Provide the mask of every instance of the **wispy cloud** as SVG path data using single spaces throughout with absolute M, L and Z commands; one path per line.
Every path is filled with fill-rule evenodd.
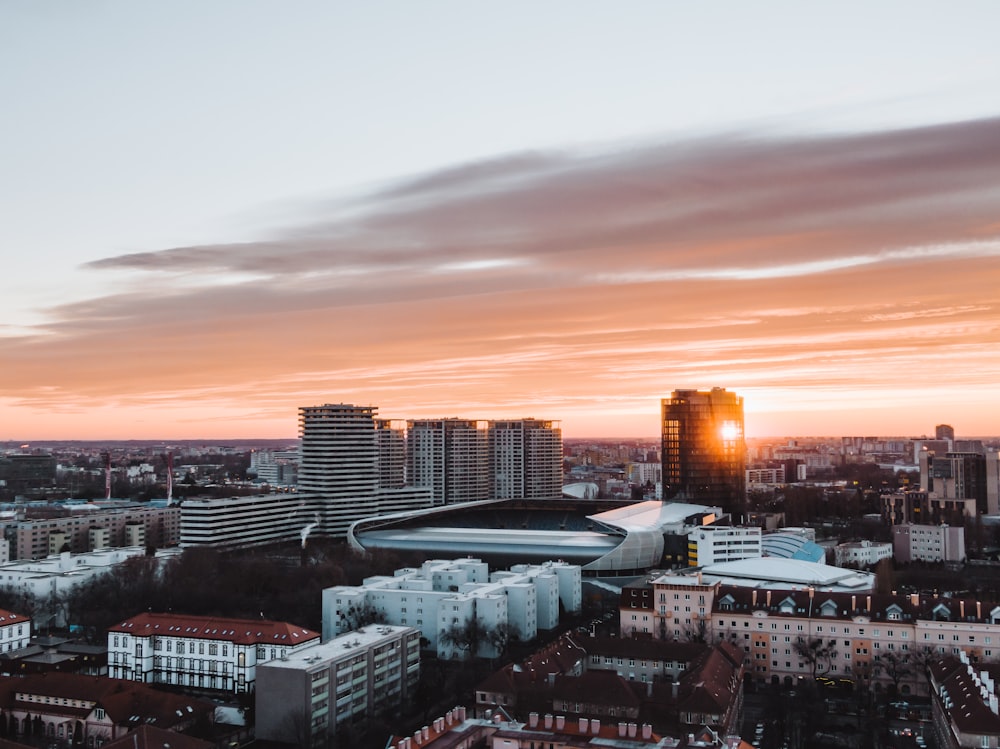
M 850 383 L 887 393 L 899 379 L 926 379 L 929 388 L 954 379 L 975 390 L 1000 370 L 1000 228 L 1000 119 L 898 131 L 794 139 L 751 134 L 605 150 L 520 154 L 415 177 L 329 205 L 309 224 L 290 227 L 255 242 L 170 248 L 108 257 L 88 265 L 92 272 L 131 270 L 127 291 L 51 309 L 48 323 L 25 335 L 0 337 L 0 397 L 25 410 L 112 403 L 170 403 L 182 399 L 243 415 L 247 399 L 263 399 L 274 413 L 315 399 L 349 398 L 414 412 L 444 406 L 501 413 L 536 404 L 569 421 L 588 403 L 621 404 L 626 413 L 645 398 L 655 419 L 656 398 L 675 387 L 723 384 L 735 388 L 808 388 L 825 397 Z M 976 361 L 976 372 L 954 367 L 956 350 Z

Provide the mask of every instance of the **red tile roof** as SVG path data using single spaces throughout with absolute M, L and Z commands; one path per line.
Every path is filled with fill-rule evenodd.
M 265 620 L 194 616 L 165 613 L 142 613 L 108 629 L 112 633 L 125 633 L 140 637 L 159 635 L 163 636 L 225 641 L 245 645 L 270 644 L 295 645 L 320 639 L 319 633 L 288 623 Z

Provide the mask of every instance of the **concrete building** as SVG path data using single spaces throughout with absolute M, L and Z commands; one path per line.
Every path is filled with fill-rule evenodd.
M 786 483 L 786 473 L 784 465 L 778 467 L 746 469 L 746 485 L 751 488 L 770 487 L 778 485 L 782 485 Z
M 109 677 L 147 683 L 154 683 L 239 693 L 253 691 L 257 666 L 269 660 L 286 657 L 319 642 L 320 634 L 292 624 L 263 620 L 249 620 L 154 613 L 142 613 L 108 629 L 108 669 Z
M 299 450 L 253 450 L 250 456 L 251 460 L 248 473 L 255 474 L 258 482 L 274 486 L 293 486 L 297 485 Z
M 911 490 L 880 495 L 880 510 L 884 521 L 891 525 L 911 523 L 921 525 L 931 524 L 936 525 L 944 523 L 962 526 L 967 519 L 977 516 L 976 498 L 967 498 L 945 497 L 925 491 Z
M 762 532 L 760 527 L 716 526 L 701 526 L 688 534 L 688 566 L 695 567 L 762 556 Z
M 888 542 L 874 542 L 867 540 L 843 543 L 834 547 L 834 553 L 835 563 L 838 567 L 849 566 L 849 565 L 863 568 L 875 566 L 881 559 L 893 558 L 893 544 Z
M 722 388 L 714 388 L 710 391 L 675 390 L 669 399 L 662 399 L 662 455 L 663 495 L 665 499 L 677 498 L 721 506 L 725 512 L 733 513 L 744 505 L 745 497 L 746 446 L 744 436 L 743 398 Z
M 539 565 L 521 565 L 489 575 L 487 564 L 475 558 L 451 561 L 433 560 L 424 563 L 421 568 L 402 568 L 392 576 L 378 576 L 365 579 L 361 586 L 341 586 L 325 589 L 322 595 L 323 638 L 327 639 L 351 631 L 376 616 L 393 625 L 416 627 L 441 659 L 460 658 L 469 655 L 445 633 L 478 621 L 486 630 L 514 635 L 524 642 L 535 638 L 539 629 L 548 630 L 558 626 L 560 604 L 568 612 L 579 611 L 581 604 L 581 571 L 579 566 L 556 562 Z M 483 657 L 497 657 L 503 645 L 487 637 L 478 642 L 478 654 Z
M 408 422 L 406 446 L 407 480 L 411 485 L 430 489 L 434 505 L 450 504 L 490 499 L 488 437 L 488 422 L 453 418 L 412 420 Z
M 334 739 L 340 726 L 399 709 L 411 697 L 420 675 L 420 632 L 414 628 L 383 625 L 370 625 L 325 642 L 311 645 L 258 666 L 256 684 L 256 735 L 257 739 L 315 745 Z
M 301 458 L 299 469 L 299 497 L 307 514 L 315 514 L 318 518 L 317 533 L 337 537 L 345 536 L 351 523 L 370 516 L 431 506 L 431 494 L 428 489 L 409 487 L 383 489 L 384 484 L 394 485 L 398 463 L 391 460 L 393 439 L 390 426 L 383 420 L 376 421 L 376 407 L 345 404 L 326 404 L 300 408 Z M 384 428 L 388 433 L 380 441 L 379 434 Z M 380 472 L 384 467 L 386 477 L 383 481 Z
M 111 568 L 135 557 L 145 557 L 147 549 L 141 546 L 106 549 L 82 554 L 72 554 L 65 552 L 39 560 L 15 561 L 0 566 L 0 584 L 32 596 L 37 601 L 41 602 L 33 614 L 36 626 L 66 626 L 63 607 L 48 604 L 66 594 L 76 586 L 84 583 L 96 576 L 107 573 Z M 182 553 L 178 546 L 167 549 L 157 549 L 153 562 L 159 564 Z
M 965 544 L 965 530 L 962 526 L 903 524 L 893 526 L 893 553 L 896 561 L 903 563 L 914 561 L 937 562 L 964 562 L 966 557 Z
M 27 616 L 0 609 L 0 652 L 7 653 L 27 647 L 31 638 L 31 621 Z
M 260 495 L 220 498 L 188 499 L 180 506 L 181 520 L 180 544 L 182 548 L 201 546 L 244 548 L 277 543 L 295 539 L 306 526 L 315 521 L 315 513 L 311 514 L 300 497 L 292 494 L 264 494 Z
M 39 559 L 60 552 L 67 544 L 69 551 L 77 554 L 111 546 L 116 547 L 143 545 L 148 541 L 158 548 L 177 545 L 180 539 L 181 514 L 178 506 L 158 507 L 136 505 L 115 509 L 100 509 L 94 505 L 72 505 L 72 513 L 66 516 L 39 520 L 26 520 L 7 525 L 8 533 L 13 536 L 15 559 Z M 141 537 L 140 545 L 134 542 Z M 94 542 L 104 544 L 94 547 Z
M 494 499 L 547 499 L 560 497 L 562 489 L 562 433 L 558 421 L 530 419 L 496 420 L 489 423 L 488 441 L 489 445 L 490 493 Z
M 944 456 L 925 450 L 920 453 L 921 490 L 941 498 L 954 499 L 975 499 L 977 514 L 995 514 L 1000 512 L 1000 453 L 994 450 L 978 449 L 976 450 L 947 452 Z

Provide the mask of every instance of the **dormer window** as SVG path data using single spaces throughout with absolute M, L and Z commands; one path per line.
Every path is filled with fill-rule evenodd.
M 942 604 L 938 604 L 933 610 L 933 620 L 946 620 L 950 619 L 950 611 L 946 605 Z
M 826 600 L 820 607 L 820 616 L 836 616 L 838 611 L 836 603 L 831 600 Z
M 897 604 L 893 604 L 886 608 L 886 615 L 887 619 L 892 620 L 899 620 L 902 614 L 902 610 Z

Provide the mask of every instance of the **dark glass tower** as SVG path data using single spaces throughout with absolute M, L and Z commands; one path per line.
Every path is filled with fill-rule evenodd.
M 675 390 L 671 397 L 662 400 L 662 467 L 664 499 L 688 500 L 696 503 L 721 506 L 724 512 L 737 513 L 744 507 L 746 452 L 744 434 L 743 398 L 722 388 L 714 388 L 710 391 Z

